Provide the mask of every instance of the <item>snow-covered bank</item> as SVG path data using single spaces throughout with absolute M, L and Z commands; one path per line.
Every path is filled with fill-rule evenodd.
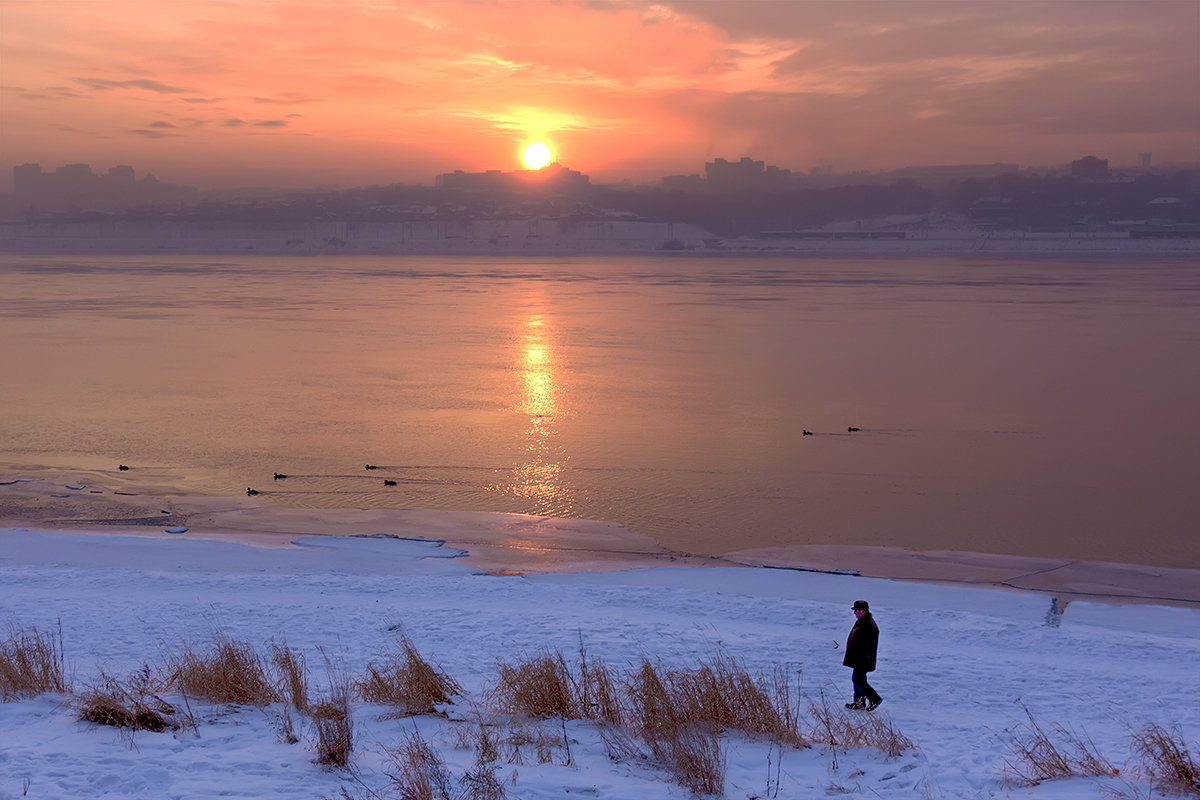
M 773 234 L 771 238 L 747 237 L 723 239 L 696 225 L 683 223 L 601 220 L 530 219 L 526 220 L 449 220 L 398 222 L 243 223 L 182 221 L 145 223 L 120 220 L 83 223 L 0 223 L 0 251 L 22 253 L 54 252 L 214 254 L 221 253 L 308 254 L 537 255 L 666 253 L 684 251 L 715 255 L 728 254 L 868 255 L 891 256 L 975 252 L 1018 255 L 1124 254 L 1189 255 L 1200 249 L 1200 240 L 1193 238 L 1131 238 L 1127 232 L 1060 232 L 987 231 L 964 228 L 924 229 L 902 232 L 903 238 L 822 238 Z
M 66 655 L 79 683 L 157 663 L 165 649 L 186 641 L 203 646 L 216 631 L 257 644 L 281 640 L 307 654 L 316 687 L 324 681 L 320 648 L 352 674 L 396 641 L 398 626 L 478 702 L 498 663 L 548 648 L 574 654 L 582 641 L 590 654 L 618 667 L 647 658 L 692 665 L 722 648 L 755 670 L 786 664 L 808 697 L 848 698 L 849 684 L 839 648 L 852 621 L 851 600 L 870 599 L 883 632 L 876 685 L 886 700 L 881 712 L 917 747 L 894 761 L 872 751 L 805 750 L 784 752 L 726 733 L 726 798 L 827 796 L 971 798 L 1095 798 L 1103 788 L 1146 794 L 1148 788 L 1131 767 L 1112 779 L 1075 778 L 1023 789 L 1002 782 L 1013 726 L 1024 721 L 1024 706 L 1043 724 L 1086 733 L 1104 756 L 1122 768 L 1130 761 L 1128 731 L 1147 722 L 1180 726 L 1194 746 L 1199 717 L 1200 610 L 1071 602 L 1060 616 L 1047 595 L 770 569 L 665 567 L 615 572 L 496 577 L 480 573 L 438 542 L 372 538 L 299 537 L 291 548 L 255 548 L 234 542 L 0 530 L 0 605 L 7 624 L 61 631 Z M 315 765 L 312 731 L 302 726 L 299 744 L 281 742 L 278 708 L 201 708 L 196 734 L 136 733 L 133 747 L 113 730 L 77 722 L 61 698 L 46 696 L 0 705 L 0 798 L 336 797 L 347 776 Z M 650 800 L 688 797 L 688 792 L 644 764 L 609 760 L 593 726 L 571 722 L 572 762 L 502 764 L 499 774 L 510 797 L 534 800 L 575 796 Z M 407 732 L 418 730 L 442 753 L 455 777 L 473 765 L 473 752 L 455 747 L 452 718 L 382 719 L 380 707 L 357 707 L 355 761 L 365 780 L 382 787 L 386 756 Z M 769 758 L 781 768 L 777 787 L 769 782 Z
M 85 527 L 137 536 L 168 537 L 168 528 L 186 528 L 189 540 L 212 539 L 280 548 L 299 536 L 359 536 L 376 532 L 399 537 L 441 539 L 462 550 L 461 560 L 474 569 L 494 575 L 618 570 L 654 566 L 742 566 L 842 572 L 872 577 L 935 583 L 980 585 L 1038 592 L 1057 597 L 1061 605 L 1076 600 L 1200 607 L 1200 570 L 1131 564 L 955 551 L 924 551 L 895 547 L 830 544 L 770 547 L 707 555 L 673 551 L 640 534 L 610 522 L 487 512 L 382 508 L 368 509 L 308 509 L 264 504 L 256 497 L 230 497 L 182 494 L 170 487 L 148 488 L 110 475 L 73 472 L 74 483 L 51 471 L 32 477 L 0 479 L 0 527 L 73 532 Z M 77 549 L 92 554 L 100 546 L 82 542 Z

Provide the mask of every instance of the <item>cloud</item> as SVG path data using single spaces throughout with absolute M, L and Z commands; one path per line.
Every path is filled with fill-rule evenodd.
M 169 122 L 165 121 L 155 121 L 148 124 L 148 127 L 153 128 L 166 128 L 168 129 L 174 128 L 178 127 Z
M 90 148 L 84 134 L 43 141 L 51 121 L 67 118 L 88 136 L 107 137 L 133 161 L 149 133 L 179 133 L 207 121 L 209 136 L 188 135 L 188 158 L 203 160 L 225 127 L 229 158 L 240 148 L 281 161 L 302 150 L 300 129 L 317 140 L 312 149 L 421 153 L 432 165 L 486 168 L 508 165 L 517 141 L 536 134 L 553 140 L 566 165 L 609 179 L 627 165 L 641 165 L 637 177 L 698 169 L 708 158 L 751 156 L 799 170 L 828 157 L 839 169 L 888 168 L 917 163 L 976 162 L 1062 163 L 1087 151 L 1118 160 L 1154 150 L 1156 161 L 1200 157 L 1195 131 L 1200 127 L 1200 19 L 1195 0 L 1076 0 L 1038 3 L 994 0 L 551 0 L 529 13 L 527 0 L 439 0 L 438 4 L 346 0 L 335 8 L 299 0 L 266 3 L 176 0 L 162 4 L 79 3 L 70 15 L 54 13 L 55 4 L 16 4 L 2 31 L 7 89 L 0 110 L 6 129 L 28 119 L 20 137 L 0 143 L 16 159 L 45 147 Z M 86 97 L 65 115 L 55 102 Z M 145 123 L 150 119 L 170 120 L 179 130 Z
M 157 128 L 155 129 L 131 129 L 130 133 L 146 138 L 155 139 L 172 138 L 181 136 L 181 134 L 175 133 L 170 133 Z
M 95 78 L 75 78 L 76 81 L 94 90 L 105 91 L 128 88 L 140 89 L 161 94 L 177 94 L 195 92 L 197 89 L 174 86 L 150 79 L 136 79 L 121 81 L 117 81 Z
M 287 92 L 278 97 L 252 97 L 251 102 L 258 104 L 291 104 L 310 103 L 315 101 L 314 98 L 309 97 L 295 93 Z
M 79 98 L 87 96 L 69 87 L 59 86 L 48 86 L 39 91 L 15 86 L 0 86 L 0 90 L 13 93 L 22 99 L 33 100 L 48 100 L 64 98 Z

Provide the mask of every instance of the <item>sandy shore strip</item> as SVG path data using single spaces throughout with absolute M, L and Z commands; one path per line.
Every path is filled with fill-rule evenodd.
M 344 536 L 380 535 L 435 540 L 466 554 L 459 557 L 469 566 L 493 574 L 606 571 L 665 565 L 702 566 L 739 566 L 856 574 L 866 577 L 945 584 L 972 584 L 1055 595 L 1061 605 L 1073 599 L 1200 607 L 1200 570 L 950 551 L 914 551 L 893 547 L 806 545 L 758 549 L 718 555 L 693 554 L 667 550 L 649 538 L 612 523 L 486 512 L 394 509 L 300 509 L 269 506 L 252 497 L 177 496 L 81 483 L 61 483 L 45 478 L 0 477 L 0 558 L 5 530 L 45 530 L 235 541 L 258 547 L 291 547 L 293 537 L 315 535 Z

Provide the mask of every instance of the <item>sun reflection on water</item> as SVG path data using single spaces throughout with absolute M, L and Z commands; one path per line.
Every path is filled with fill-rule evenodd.
M 528 513 L 562 516 L 570 516 L 574 510 L 575 495 L 565 478 L 568 456 L 558 440 L 558 424 L 563 394 L 562 368 L 549 321 L 544 315 L 536 314 L 524 318 L 518 331 L 514 365 L 519 384 L 514 411 L 529 418 L 524 433 L 524 453 L 521 462 L 514 467 L 511 483 L 503 488 L 512 494 L 531 502 Z

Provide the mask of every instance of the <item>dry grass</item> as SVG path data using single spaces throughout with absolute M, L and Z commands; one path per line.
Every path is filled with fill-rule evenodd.
M 703 663 L 694 670 L 676 670 L 669 673 L 670 692 L 676 705 L 683 706 L 686 719 L 725 729 L 733 729 L 797 747 L 807 745 L 799 731 L 785 682 L 783 689 L 783 706 L 779 707 L 764 678 L 751 676 L 743 664 L 720 652 L 711 663 Z
M 661 738 L 682 724 L 681 716 L 657 668 L 647 659 L 643 658 L 641 665 L 627 680 L 627 692 L 630 702 L 629 720 L 632 728 L 644 741 L 652 742 Z
M 674 779 L 682 786 L 697 794 L 723 795 L 724 791 L 724 780 L 726 765 L 725 756 L 716 731 L 699 726 L 688 725 L 675 728 L 669 737 L 659 741 L 657 745 Z
M 402 715 L 416 715 L 434 712 L 437 704 L 450 702 L 451 698 L 463 694 L 463 688 L 444 672 L 433 666 L 421 656 L 410 639 L 405 635 L 401 640 L 399 652 L 391 654 L 385 659 L 368 663 L 366 677 L 356 683 L 357 693 L 365 702 L 385 704 L 397 708 Z
M 579 696 L 575 689 L 576 683 L 571 676 L 561 652 L 557 651 L 520 660 L 513 664 L 500 663 L 498 667 L 499 677 L 491 692 L 492 703 L 499 709 L 505 712 L 543 718 L 557 716 L 568 718 L 577 718 L 581 716 Z
M 579 684 L 582 695 L 580 699 L 581 711 L 585 718 L 597 720 L 614 725 L 621 725 L 624 718 L 623 699 L 621 692 L 619 675 L 602 660 L 588 661 L 585 656 L 580 665 L 580 679 Z
M 578 681 L 574 681 L 578 696 L 579 713 L 585 718 L 596 720 L 615 725 L 623 724 L 623 697 L 621 692 L 619 675 L 602 660 L 590 660 L 583 638 L 580 632 L 579 649 Z
M 81 720 L 101 725 L 155 732 L 162 732 L 172 727 L 162 713 L 157 710 L 134 703 L 129 703 L 125 697 L 117 693 L 95 690 L 82 697 L 78 715 Z
M 278 719 L 278 730 L 280 741 L 289 744 L 297 744 L 300 740 L 300 734 L 297 730 L 289 708 L 285 706 L 282 711 Z
M 476 763 L 481 765 L 495 762 L 499 757 L 499 736 L 493 727 L 486 724 L 479 718 L 474 741 L 474 749 L 476 753 Z
M 648 741 L 683 725 L 697 725 L 716 730 L 734 729 L 794 747 L 808 746 L 799 730 L 798 717 L 786 673 L 780 668 L 769 682 L 764 676 L 754 676 L 740 663 L 721 652 L 712 661 L 691 669 L 660 669 L 645 659 L 629 681 L 627 691 L 631 701 L 630 717 L 634 727 Z
M 264 705 L 281 701 L 283 697 L 270 678 L 265 661 L 250 644 L 220 636 L 208 652 L 199 653 L 186 646 L 182 653 L 169 659 L 168 669 L 171 682 L 186 694 L 213 702 Z
M 1200 769 L 1179 728 L 1168 729 L 1156 724 L 1148 724 L 1133 736 L 1134 746 L 1141 758 L 1142 766 L 1150 781 L 1158 789 L 1172 793 L 1200 797 Z
M 272 643 L 271 661 L 276 671 L 278 692 L 297 710 L 303 712 L 307 710 L 309 705 L 307 664 L 304 655 L 288 648 L 286 644 L 278 644 Z
M 452 800 L 450 775 L 442 758 L 418 732 L 407 736 L 394 761 L 396 771 L 388 775 L 401 800 Z
M 558 733 L 551 733 L 542 726 L 520 726 L 510 730 L 500 743 L 505 749 L 505 761 L 510 764 L 520 764 L 525 763 L 527 749 L 534 752 L 534 763 L 545 764 L 555 763 L 555 753 L 564 754 L 560 760 L 564 764 L 570 763 L 569 747 L 564 737 Z M 480 759 L 479 764 L 488 763 Z
M 1120 771 L 1099 753 L 1089 738 L 1061 726 L 1055 726 L 1051 735 L 1037 721 L 1029 710 L 1023 707 L 1028 721 L 1014 727 L 1010 744 L 1013 752 L 1012 758 L 1006 759 L 1005 766 L 1009 777 L 1019 783 L 1032 786 L 1050 780 L 1082 776 L 1112 776 Z
M 315 704 L 311 710 L 314 727 L 317 737 L 318 763 L 330 767 L 343 768 L 348 766 L 353 746 L 353 722 L 347 697 L 343 697 Z
M 0 643 L 0 696 L 5 702 L 46 692 L 67 693 L 71 688 L 71 682 L 66 673 L 60 624 L 57 635 L 32 628 L 21 630 L 13 629 L 7 639 Z
M 849 749 L 873 749 L 883 753 L 889 758 L 899 757 L 903 752 L 915 748 L 914 743 L 897 730 L 887 717 L 879 714 L 867 713 L 831 706 L 827 698 L 822 694 L 819 701 L 809 700 L 809 712 L 811 719 L 809 735 L 814 742 L 834 748 Z
M 325 663 L 328 686 L 326 698 L 313 705 L 310 711 L 318 741 L 318 763 L 331 767 L 344 768 L 348 766 L 353 748 L 353 720 L 351 710 L 351 698 L 353 694 L 353 683 L 343 666 L 332 658 L 324 649 L 319 647 L 319 651 Z
M 165 700 L 157 693 L 164 687 L 156 680 L 147 665 L 123 681 L 101 673 L 101 682 L 76 699 L 76 708 L 80 719 L 91 723 L 115 727 L 130 732 L 138 731 L 161 732 L 196 728 L 195 720 L 187 709 Z
M 494 766 L 479 765 L 475 770 L 466 771 L 459 785 L 455 800 L 505 800 L 506 796 L 505 790 L 501 782 L 496 778 Z
M 636 732 L 679 784 L 695 793 L 722 794 L 724 785 L 725 757 L 719 741 L 720 723 L 708 716 L 713 700 L 689 696 L 688 692 L 707 683 L 712 674 L 711 669 L 705 677 L 705 670 L 660 672 L 648 659 L 644 660 L 628 681 L 627 689 L 631 702 L 629 717 Z M 615 748 L 630 750 L 629 742 L 623 742 L 610 731 L 603 737 L 611 754 Z M 719 703 L 721 709 L 729 704 Z
M 636 761 L 647 759 L 651 756 L 626 727 L 608 724 L 601 722 L 597 726 L 597 731 L 604 743 L 607 757 L 611 760 L 618 763 Z

